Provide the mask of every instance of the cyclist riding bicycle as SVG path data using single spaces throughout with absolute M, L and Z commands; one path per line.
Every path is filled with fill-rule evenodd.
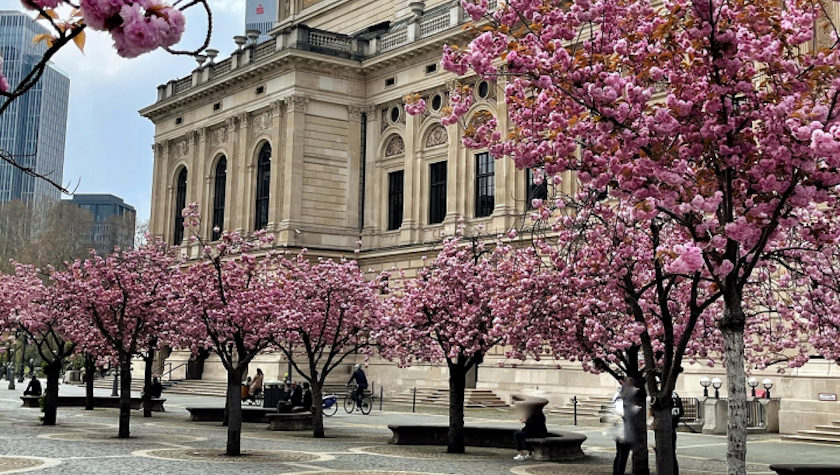
M 364 392 L 368 386 L 368 382 L 365 374 L 363 370 L 361 364 L 355 364 L 354 371 L 347 383 L 348 385 L 355 380 L 357 386 L 355 393 L 355 399 L 357 407 L 361 408 Z

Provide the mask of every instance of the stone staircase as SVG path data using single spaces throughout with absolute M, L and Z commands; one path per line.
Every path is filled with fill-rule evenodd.
M 226 381 L 194 380 L 173 380 L 163 382 L 163 395 L 170 394 L 198 395 L 202 396 L 221 397 L 225 397 L 226 393 L 227 385 Z M 323 392 L 324 395 L 335 394 L 342 398 L 347 393 L 348 389 L 342 384 L 328 382 L 324 387 Z M 94 380 L 94 387 L 98 389 L 112 389 L 113 383 L 113 379 L 108 377 L 101 379 Z M 132 392 L 140 393 L 143 389 L 143 383 L 142 379 L 134 378 L 131 384 Z M 78 384 L 83 387 L 83 384 Z
M 470 408 L 504 408 L 509 406 L 501 399 L 491 390 L 477 389 L 466 389 L 465 394 L 465 407 Z M 448 407 L 449 399 L 449 390 L 442 388 L 418 387 L 416 390 L 416 405 Z M 414 395 L 412 389 L 408 389 L 391 396 L 385 395 L 386 402 L 391 403 L 407 405 L 412 405 Z
M 783 435 L 780 437 L 782 440 L 804 442 L 818 443 L 834 445 L 840 445 L 840 421 L 832 421 L 831 425 L 818 425 L 812 430 L 800 430 L 794 435 Z
M 577 406 L 577 416 L 582 417 L 599 418 L 603 415 L 611 412 L 612 402 L 612 398 L 608 396 L 579 396 Z M 574 417 L 574 406 L 571 397 L 564 406 L 552 408 L 548 411 L 551 414 Z

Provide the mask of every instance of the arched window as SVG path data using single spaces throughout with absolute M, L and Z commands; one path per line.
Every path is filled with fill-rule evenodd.
M 264 144 L 259 153 L 257 168 L 256 199 L 256 209 L 255 230 L 263 229 L 267 227 L 268 221 L 270 187 L 270 169 L 271 149 L 270 144 Z
M 184 220 L 182 212 L 186 205 L 187 183 L 187 168 L 182 168 L 177 176 L 175 200 L 174 232 L 173 241 L 173 245 L 180 245 L 184 237 Z
M 226 159 L 223 155 L 218 161 L 215 168 L 213 204 L 212 227 L 212 240 L 215 241 L 219 239 L 224 225 L 225 195 L 226 181 Z

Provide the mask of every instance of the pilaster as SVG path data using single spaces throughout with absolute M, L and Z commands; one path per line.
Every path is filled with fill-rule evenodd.
M 367 120 L 366 135 L 365 168 L 365 186 L 364 193 L 365 197 L 364 204 L 365 208 L 364 219 L 364 232 L 367 234 L 376 232 L 380 230 L 378 210 L 380 209 L 381 204 L 374 201 L 381 198 L 377 181 L 377 177 L 382 174 L 377 169 L 378 146 L 381 132 L 379 125 L 378 108 L 374 106 L 368 106 L 365 111 Z
M 300 222 L 302 213 L 302 182 L 304 155 L 304 144 L 306 120 L 306 109 L 310 99 L 302 95 L 292 95 L 284 99 L 286 110 L 286 122 L 284 152 L 286 159 L 284 166 L 284 174 L 287 186 L 283 190 L 283 216 L 291 227 Z M 295 240 L 295 234 L 289 232 L 290 244 Z
M 367 158 L 361 156 L 362 139 L 361 135 L 362 131 L 362 115 L 365 111 L 364 106 L 354 105 L 348 105 L 348 151 L 349 155 L 348 172 L 348 181 L 346 191 L 346 195 L 347 211 L 345 219 L 345 226 L 352 228 L 361 228 L 363 224 L 359 220 L 360 177 L 361 169 L 361 162 Z
M 416 115 L 406 115 L 406 127 L 404 135 L 405 150 L 404 155 L 405 164 L 404 183 L 404 214 L 401 229 L 402 239 L 414 243 L 420 222 L 420 200 L 413 198 L 421 195 L 421 159 L 417 144 L 418 140 L 417 136 L 420 125 L 421 117 Z
M 283 195 L 282 191 L 286 182 L 287 184 L 284 166 L 286 149 L 282 146 L 283 125 L 284 119 L 282 112 L 284 108 L 283 101 L 278 100 L 272 102 L 270 106 L 272 123 L 268 130 L 271 138 L 272 146 L 270 192 L 269 219 L 268 230 L 276 231 L 285 217 L 283 213 Z

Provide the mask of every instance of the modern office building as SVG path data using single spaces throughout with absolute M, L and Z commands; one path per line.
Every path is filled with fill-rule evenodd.
M 257 30 L 261 32 L 257 42 L 263 42 L 272 38 L 267 34 L 273 27 L 278 18 L 277 11 L 277 0 L 246 0 L 246 8 L 245 27 L 246 31 L 251 30 Z
M 125 203 L 123 199 L 110 194 L 75 194 L 72 199 L 66 201 L 90 212 L 93 218 L 91 226 L 89 238 L 91 245 L 100 254 L 106 254 L 112 252 L 116 246 L 125 249 L 132 249 L 134 245 L 136 214 L 135 208 Z
M 51 63 L 46 69 L 40 81 L 27 93 L 13 102 L 0 117 L 0 150 L 10 155 L 23 166 L 33 168 L 36 173 L 47 176 L 56 183 L 62 183 L 70 79 Z M 15 88 L 43 57 L 46 47 L 44 42 L 33 43 L 33 39 L 37 34 L 47 33 L 46 29 L 21 12 L 11 11 L 0 11 L 0 54 L 3 58 L 3 73 L 7 78 L 11 87 Z M 0 161 L 0 202 L 17 200 L 27 202 L 58 201 L 61 192 L 45 181 L 29 176 L 7 163 Z
M 362 269 L 386 270 L 398 265 L 410 278 L 424 256 L 434 253 L 444 235 L 453 235 L 461 218 L 469 228 L 481 224 L 489 236 L 522 227 L 532 198 L 550 196 L 558 190 L 532 185 L 527 170 L 517 170 L 511 160 L 493 160 L 485 150 L 470 150 L 461 143 L 464 128 L 487 111 L 498 117 L 500 128 L 506 127 L 505 76 L 492 83 L 472 76 L 456 77 L 439 67 L 443 44 L 466 45 L 473 34 L 463 26 L 469 19 L 457 0 L 278 0 L 278 20 L 269 32 L 271 40 L 238 48 L 230 56 L 158 87 L 156 102 L 140 112 L 155 124 L 153 185 L 150 230 L 195 257 L 199 248 L 184 237 L 181 212 L 186 203 L 198 202 L 203 220 L 200 232 L 207 240 L 219 239 L 213 228 L 251 232 L 262 228 L 274 235 L 276 244 L 293 251 L 306 247 L 313 256 L 357 258 Z M 471 388 L 490 390 L 507 401 L 512 393 L 538 389 L 547 393 L 555 405 L 563 405 L 573 396 L 610 396 L 617 386 L 611 376 L 586 373 L 578 363 L 549 361 L 508 362 L 501 348 L 488 355 L 467 383 Z M 779 376 L 774 368 L 752 373 L 775 380 L 774 395 L 782 397 L 780 423 L 783 430 L 810 429 L 815 424 L 840 419 L 840 406 L 819 402 L 820 393 L 840 394 L 840 371 L 833 361 L 818 360 Z M 420 364 L 407 369 L 373 358 L 368 371 L 369 379 L 386 383 L 391 395 L 416 387 L 447 388 L 447 369 Z M 473 85 L 474 103 L 461 124 L 441 124 L 454 82 Z M 684 397 L 699 396 L 701 377 L 724 377 L 724 369 L 688 364 L 676 390 Z M 253 361 L 272 378 L 282 378 L 287 366 L 280 355 L 267 353 Z M 424 98 L 428 109 L 419 116 L 408 116 L 403 109 L 403 97 L 416 92 Z M 203 375 L 208 379 L 224 379 L 224 373 L 217 359 L 209 358 Z M 166 359 L 176 367 L 191 357 L 176 351 Z M 575 179 L 567 175 L 560 191 L 573 194 Z M 363 246 L 357 257 L 353 253 L 360 238 Z

